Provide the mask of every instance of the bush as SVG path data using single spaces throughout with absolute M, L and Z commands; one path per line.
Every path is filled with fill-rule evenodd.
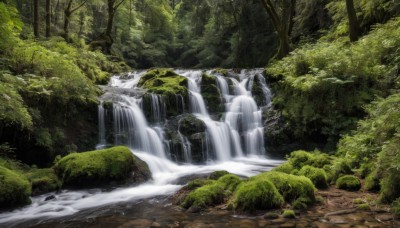
M 233 204 L 235 209 L 241 211 L 250 211 L 267 209 L 276 208 L 282 206 L 284 202 L 284 200 L 282 196 L 272 182 L 264 179 L 250 179 L 250 180 L 239 185 L 234 195 L 233 200 Z
M 291 202 L 299 198 L 303 198 L 306 199 L 308 205 L 315 203 L 315 188 L 312 182 L 307 178 L 303 176 L 297 176 L 289 174 L 271 171 L 272 172 L 268 172 L 260 174 L 249 179 L 258 180 L 267 180 L 272 182 L 279 192 L 284 198 L 286 202 Z
M 31 186 L 28 180 L 22 175 L 17 172 L 8 169 L 0 166 L 0 209 L 8 208 L 30 204 Z
M 306 177 L 310 179 L 317 188 L 327 188 L 328 186 L 327 180 L 327 176 L 324 170 L 319 168 L 311 167 L 313 166 L 306 165 L 305 167 L 304 165 L 298 173 L 298 175 L 301 175 Z
M 336 183 L 336 187 L 340 189 L 342 189 L 350 191 L 358 191 L 361 187 L 361 183 L 359 179 L 355 176 L 351 175 L 346 175 L 337 179 Z
M 292 152 L 289 156 L 288 160 L 292 165 L 293 167 L 297 169 L 301 169 L 303 166 L 308 165 L 319 168 L 321 168 L 326 165 L 328 165 L 332 163 L 333 159 L 332 157 L 326 154 L 321 153 L 318 151 L 312 153 L 301 150 L 300 150 Z
M 139 159 L 134 157 L 131 151 L 126 147 L 119 146 L 108 149 L 79 153 L 74 153 L 67 156 L 58 161 L 54 167 L 55 171 L 62 181 L 63 186 L 87 186 L 108 183 L 111 181 L 125 181 L 130 178 L 132 178 L 132 171 L 135 171 L 134 174 L 138 179 L 148 179 L 150 172 L 147 166 L 142 163 Z

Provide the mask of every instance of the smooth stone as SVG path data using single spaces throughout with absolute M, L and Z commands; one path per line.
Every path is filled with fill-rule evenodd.
M 385 221 L 389 221 L 394 219 L 393 215 L 387 214 L 379 214 L 381 215 L 376 215 L 375 218 L 379 220 L 384 222 Z
M 53 195 L 49 195 L 51 196 L 47 196 L 44 201 L 48 201 L 56 199 L 57 198 Z

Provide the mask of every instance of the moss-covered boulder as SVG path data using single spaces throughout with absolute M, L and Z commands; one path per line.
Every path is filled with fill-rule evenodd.
M 303 176 L 304 176 L 310 179 L 317 188 L 321 189 L 326 188 L 328 187 L 327 176 L 324 170 L 319 168 L 311 167 L 313 166 L 305 165 L 307 166 L 303 166 L 298 173 L 298 175 Z
M 300 198 L 303 198 L 307 205 L 312 205 L 315 201 L 315 192 L 316 190 L 311 180 L 303 176 L 297 176 L 289 174 L 278 172 L 271 171 L 269 172 L 263 173 L 253 177 L 250 179 L 261 180 L 267 180 L 272 182 L 279 192 L 284 198 L 288 202 L 292 202 Z
M 79 153 L 74 153 L 67 156 L 58 161 L 54 167 L 54 169 L 59 177 L 62 181 L 63 186 L 68 186 L 79 187 L 100 185 L 113 182 L 118 183 L 123 183 L 131 181 L 136 182 L 141 182 L 151 178 L 151 173 L 146 163 L 145 163 L 133 155 L 129 148 L 121 146 L 101 150 Z
M 203 187 L 198 188 L 189 194 L 184 201 L 182 205 L 185 208 L 190 208 L 192 207 L 198 209 L 203 209 L 209 206 L 212 206 L 217 205 L 223 203 L 226 196 L 225 191 L 222 184 L 217 182 L 214 182 L 214 183 L 202 186 Z
M 201 87 L 201 93 L 205 102 L 207 106 L 208 111 L 213 114 L 217 114 L 223 112 L 225 108 L 224 109 L 224 104 L 223 99 L 217 86 L 217 83 L 216 78 L 207 74 L 203 74 L 202 76 Z
M 31 194 L 31 185 L 27 179 L 22 175 L 16 172 L 1 166 L 0 167 L 0 209 L 10 208 L 25 205 L 31 202 L 29 197 Z
M 31 183 L 32 187 L 32 194 L 33 196 L 42 194 L 54 191 L 59 190 L 61 186 L 61 182 L 52 168 L 49 168 L 45 169 L 33 169 L 26 173 L 26 175 Z
M 240 178 L 238 176 L 231 174 L 227 174 L 222 176 L 217 180 L 204 179 L 194 180 L 184 187 L 185 190 L 196 189 L 189 193 L 186 197 L 182 204 L 183 208 L 189 208 L 190 211 L 198 211 L 207 207 L 217 205 L 225 202 L 227 198 L 234 192 L 237 187 L 241 182 Z
M 186 114 L 182 116 L 182 117 L 179 121 L 179 131 L 184 135 L 187 137 L 189 137 L 194 134 L 201 132 L 205 132 L 206 128 L 205 122 L 199 119 L 195 116 L 191 114 Z
M 138 86 L 146 90 L 150 93 L 160 95 L 165 103 L 165 115 L 168 117 L 172 117 L 184 113 L 187 108 L 184 104 L 188 104 L 189 100 L 188 91 L 188 79 L 175 73 L 172 69 L 155 69 L 149 71 L 144 75 L 141 78 L 138 84 Z M 153 107 L 152 99 L 155 98 L 148 94 L 143 95 L 143 109 L 147 116 L 152 112 L 151 108 Z
M 238 186 L 236 191 L 233 197 L 233 206 L 236 210 L 243 211 L 251 211 L 267 209 L 277 208 L 283 205 L 284 199 L 272 182 L 268 180 L 264 179 L 249 179 L 251 180 L 242 183 Z
M 358 191 L 361 187 L 361 183 L 359 179 L 355 176 L 351 175 L 346 175 L 337 179 L 336 183 L 336 187 L 340 189 L 342 189 L 350 191 Z
M 219 178 L 228 174 L 229 174 L 229 172 L 224 170 L 217 170 L 219 171 L 215 171 L 209 174 L 208 179 L 214 180 L 218 180 Z

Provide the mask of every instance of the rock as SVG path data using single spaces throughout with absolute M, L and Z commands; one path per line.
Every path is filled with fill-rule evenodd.
M 330 216 L 339 215 L 341 215 L 353 213 L 357 211 L 357 209 L 347 209 L 345 210 L 341 210 L 333 212 L 328 213 L 324 215 L 324 218 L 326 218 Z
M 279 214 L 274 212 L 267 212 L 263 217 L 266 219 L 275 219 L 279 218 Z
M 47 168 L 49 169 L 34 169 L 30 170 L 27 174 L 27 176 L 31 183 L 32 187 L 32 195 L 34 196 L 44 194 L 49 192 L 56 191 L 61 188 L 61 183 L 57 176 L 52 168 Z
M 223 99 L 217 86 L 217 82 L 215 77 L 207 74 L 203 74 L 202 76 L 201 89 L 201 93 L 205 102 L 207 106 L 207 110 L 211 113 L 214 114 L 222 112 L 225 110 Z
M 53 195 L 49 195 L 51 196 L 47 196 L 44 200 L 45 201 L 49 201 L 57 198 Z
M 394 220 L 394 216 L 390 214 L 379 214 L 381 215 L 376 215 L 375 218 L 376 220 L 384 222 L 387 221 Z
M 151 173 L 146 163 L 145 163 L 135 156 L 132 153 L 129 148 L 120 146 L 107 149 L 79 153 L 73 153 L 61 159 L 55 164 L 54 169 L 59 178 L 62 180 L 63 186 L 80 187 L 97 186 L 112 183 L 110 182 L 123 183 L 130 182 L 139 183 L 151 179 Z

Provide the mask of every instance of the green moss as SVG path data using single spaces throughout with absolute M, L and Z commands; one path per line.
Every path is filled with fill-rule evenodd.
M 205 185 L 211 184 L 215 182 L 214 180 L 202 179 L 196 179 L 191 181 L 183 188 L 186 190 L 194 190 Z
M 223 185 L 219 183 L 215 182 L 214 183 L 202 186 L 203 187 L 198 188 L 189 194 L 181 205 L 185 208 L 195 207 L 200 208 L 205 208 L 208 206 L 213 206 L 219 204 L 223 202 L 226 195 Z
M 32 185 L 32 195 L 37 195 L 58 190 L 61 186 L 61 183 L 57 176 L 52 168 L 48 168 L 46 169 L 34 169 L 29 171 L 26 175 L 28 178 Z
M 287 202 L 291 202 L 301 197 L 307 199 L 307 204 L 309 205 L 315 203 L 315 194 L 314 194 L 316 190 L 311 180 L 303 176 L 297 176 L 289 174 L 278 172 L 271 171 L 269 172 L 263 173 L 251 178 L 252 179 L 264 180 L 268 180 L 272 182 Z
M 279 218 L 279 214 L 275 212 L 267 212 L 264 216 L 265 219 L 275 219 Z
M 323 168 L 325 171 L 327 175 L 328 179 L 329 182 L 334 183 L 335 183 L 338 178 L 343 175 L 353 174 L 353 172 L 350 165 L 350 161 L 344 158 L 336 158 L 331 165 L 325 165 Z
M 147 90 L 152 93 L 164 95 L 172 95 L 179 94 L 183 96 L 188 96 L 188 88 L 187 90 L 188 82 L 186 78 L 177 74 L 171 69 L 155 69 L 148 71 L 145 75 L 144 74 L 137 85 Z
M 29 197 L 31 194 L 31 186 L 28 180 L 22 175 L 17 172 L 8 169 L 0 166 L 0 209 L 8 208 L 25 205 L 31 202 Z
M 368 211 L 372 209 L 371 208 L 369 204 L 365 203 L 357 205 L 357 209 L 362 210 Z
M 221 75 L 222 76 L 226 76 L 224 77 L 228 76 L 228 70 L 226 69 L 221 68 L 217 68 L 213 70 L 213 73 L 217 73 Z
M 353 200 L 353 204 L 363 204 L 366 202 L 364 200 L 360 198 L 357 198 Z
M 201 89 L 201 93 L 209 111 L 212 113 L 216 113 L 223 112 L 224 110 L 224 106 L 222 97 L 218 88 L 216 78 L 207 74 L 203 74 L 202 76 Z
M 296 216 L 295 217 L 295 212 L 292 210 L 291 210 L 285 209 L 287 210 L 283 210 L 282 214 L 283 218 L 295 218 Z
M 391 206 L 391 210 L 394 214 L 399 215 L 400 215 L 400 198 L 398 198 L 392 202 Z
M 292 205 L 292 209 L 298 210 L 302 211 L 307 209 L 308 208 L 308 204 L 310 204 L 309 200 L 308 198 L 300 197 L 298 198 L 297 199 L 293 201 Z
M 264 179 L 250 179 L 249 181 L 241 183 L 238 187 L 234 195 L 233 200 L 233 204 L 235 209 L 241 211 L 252 211 L 260 209 L 266 209 L 277 208 L 283 205 L 284 201 L 282 196 L 272 182 L 268 180 Z
M 214 180 L 218 180 L 221 177 L 225 175 L 229 174 L 229 172 L 224 170 L 218 170 L 220 171 L 215 171 L 211 173 L 208 177 L 208 179 Z
M 377 170 L 375 170 L 369 174 L 365 179 L 365 182 L 364 189 L 370 191 L 379 191 L 380 189 L 380 179 L 378 175 Z
M 277 167 L 272 170 L 274 171 L 281 172 L 285 173 L 290 174 L 294 169 L 293 165 L 289 162 L 286 162 Z
M 217 182 L 221 184 L 223 184 L 222 185 L 224 189 L 229 191 L 232 192 L 236 189 L 238 185 L 242 182 L 238 176 L 231 174 L 227 174 L 219 178 Z
M 361 187 L 361 183 L 359 179 L 355 176 L 351 175 L 347 175 L 340 177 L 336 182 L 336 186 L 337 188 L 352 191 L 358 191 Z
M 312 153 L 301 150 L 300 150 L 292 152 L 289 156 L 288 160 L 292 165 L 294 168 L 301 169 L 302 166 L 308 165 L 319 168 L 325 167 L 323 166 L 327 165 L 331 165 L 334 159 L 333 157 L 326 154 L 324 154 L 318 151 Z
M 327 176 L 324 170 L 319 168 L 311 167 L 313 166 L 306 165 L 305 167 L 304 165 L 298 173 L 298 175 L 301 175 L 306 177 L 310 179 L 314 184 L 317 188 L 327 188 L 328 186 L 327 180 Z
M 54 167 L 55 171 L 62 181 L 63 186 L 87 186 L 105 183 L 109 183 L 111 181 L 124 181 L 131 177 L 132 173 L 134 170 L 135 160 L 131 151 L 126 147 L 120 146 L 102 150 L 79 153 L 74 153 L 67 156 L 58 161 Z M 138 171 L 149 167 L 137 167 Z M 146 174 L 146 171 L 142 172 Z

